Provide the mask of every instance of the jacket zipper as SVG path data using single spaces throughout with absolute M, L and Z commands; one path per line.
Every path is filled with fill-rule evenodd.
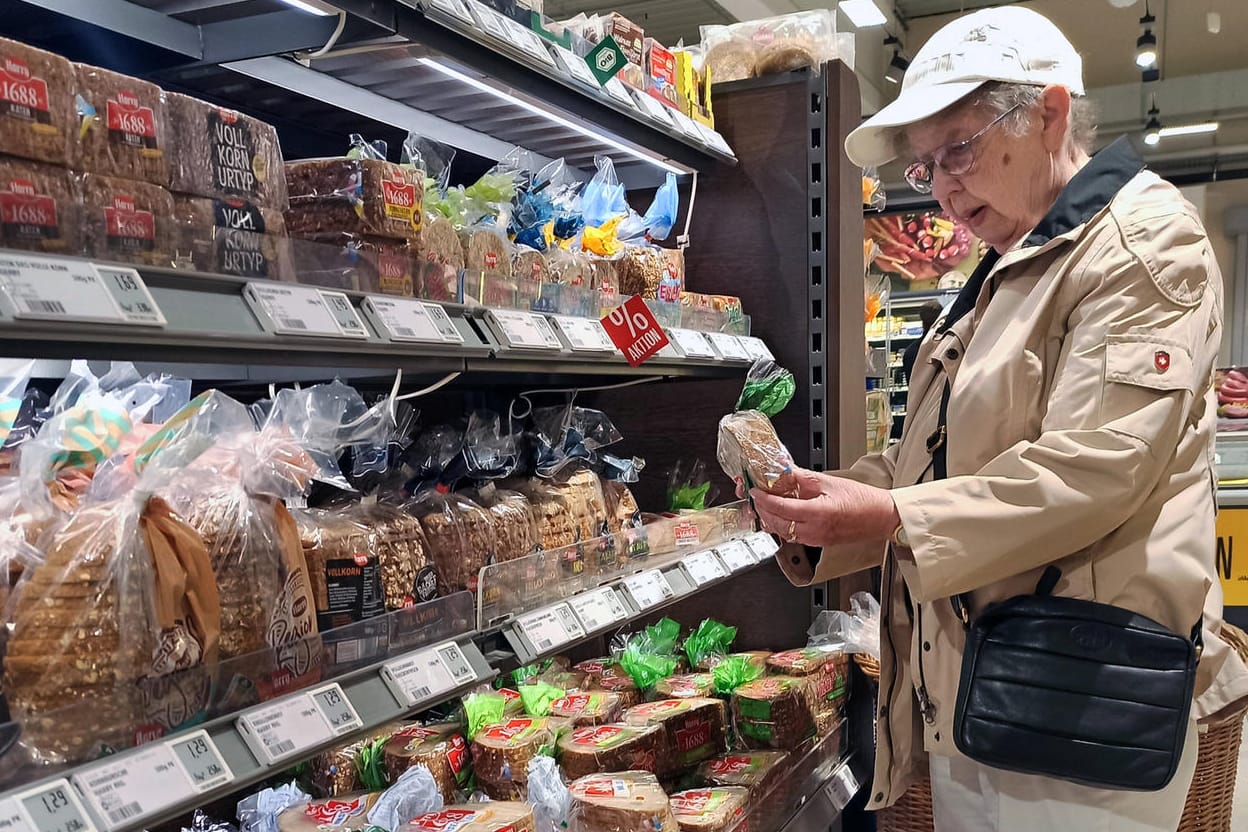
M 923 626 L 922 605 L 918 604 L 916 608 L 917 624 L 918 654 L 919 686 L 917 692 L 920 714 L 926 724 L 932 725 L 936 722 L 935 708 L 931 700 L 926 687 L 925 672 L 923 653 Z

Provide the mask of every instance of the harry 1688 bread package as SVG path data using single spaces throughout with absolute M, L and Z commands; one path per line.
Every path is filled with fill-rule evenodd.
M 0 37 L 0 146 L 5 154 L 65 166 L 70 158 L 71 139 L 78 128 L 74 106 L 74 67 L 63 57 Z
M 291 236 L 323 235 L 329 233 L 346 233 L 393 238 L 415 242 L 419 239 L 423 221 L 424 172 L 378 159 L 331 158 L 286 163 L 286 175 L 290 198 L 287 226 Z
M 75 67 L 76 103 L 79 119 L 70 166 L 78 171 L 141 181 L 164 187 L 169 185 L 169 139 L 163 93 L 155 84 L 108 70 L 78 63 Z

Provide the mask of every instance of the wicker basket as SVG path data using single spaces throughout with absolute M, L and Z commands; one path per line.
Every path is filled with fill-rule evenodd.
M 1178 832 L 1230 832 L 1234 792 L 1245 711 L 1241 709 L 1209 725 L 1200 737 L 1198 759 L 1193 780 L 1189 790 Z M 1224 622 L 1220 635 L 1244 660 L 1248 662 L 1248 633 Z

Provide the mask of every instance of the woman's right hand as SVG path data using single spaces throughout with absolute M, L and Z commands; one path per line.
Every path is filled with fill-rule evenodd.
M 798 495 L 792 498 L 773 495 L 756 488 L 749 493 L 763 528 L 787 541 L 822 547 L 873 540 L 887 541 L 901 520 L 889 491 L 845 478 L 797 468 L 794 472 L 798 488 Z

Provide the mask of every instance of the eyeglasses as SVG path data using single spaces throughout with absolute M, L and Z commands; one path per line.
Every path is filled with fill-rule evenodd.
M 914 162 L 905 169 L 904 176 L 909 185 L 916 191 L 923 194 L 931 193 L 933 185 L 933 175 L 937 166 L 947 174 L 953 176 L 964 175 L 972 169 L 976 160 L 973 148 L 974 143 L 981 138 L 995 126 L 1023 105 L 1017 104 L 996 118 L 975 134 L 966 140 L 949 144 L 937 149 L 929 160 L 920 160 Z

